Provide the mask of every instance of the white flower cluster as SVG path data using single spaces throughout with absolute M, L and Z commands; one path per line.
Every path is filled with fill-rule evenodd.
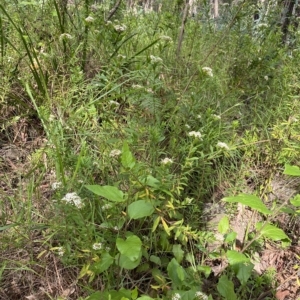
M 115 26 L 114 24 L 114 29 L 118 32 L 120 33 L 126 31 L 127 27 L 127 26 L 123 24 L 123 25 L 116 24 Z
M 101 250 L 103 248 L 103 244 L 101 243 L 94 243 L 92 246 L 93 250 Z
M 109 103 L 111 105 L 118 106 L 121 104 L 119 102 L 112 100 L 110 100 Z
M 161 35 L 163 36 L 160 36 L 160 40 L 161 39 L 167 42 L 172 42 L 173 41 L 171 37 L 165 35 Z
M 199 300 L 208 300 L 208 296 L 204 293 L 200 291 L 198 291 L 195 293 L 195 297 Z
M 101 207 L 102 212 L 103 211 L 107 210 L 113 207 L 112 206 L 112 205 L 108 203 L 104 205 Z
M 96 20 L 91 16 L 87 16 L 89 17 L 85 18 L 85 21 L 88 23 L 92 23 Z
M 78 208 L 80 209 L 80 208 L 84 207 L 84 204 L 82 200 L 77 194 L 78 193 L 74 192 L 72 193 L 67 193 L 62 199 L 62 201 L 66 201 L 64 202 L 74 205 Z
M 150 54 L 150 59 L 152 64 L 157 63 L 161 63 L 163 60 L 159 57 L 151 55 Z
M 180 300 L 181 298 L 181 297 L 179 293 L 175 293 L 172 297 L 172 300 Z
M 230 150 L 229 146 L 225 143 L 223 142 L 218 142 L 217 145 L 217 147 L 227 150 Z
M 117 157 L 121 154 L 121 150 L 117 149 L 115 149 L 111 151 L 109 155 L 111 157 Z
M 62 183 L 60 182 L 54 182 L 51 184 L 51 188 L 53 191 L 57 190 L 62 187 Z
M 62 40 L 69 40 L 73 39 L 73 36 L 67 33 L 64 33 L 60 35 L 59 39 Z
M 189 136 L 201 139 L 202 137 L 201 133 L 200 132 L 192 131 L 188 133 Z
M 161 160 L 161 164 L 165 165 L 170 164 L 174 163 L 173 162 L 173 160 L 169 158 L 165 157 L 167 158 L 165 158 Z
M 221 118 L 221 116 L 220 115 L 212 114 L 212 116 L 214 119 L 215 120 L 220 120 Z
M 207 67 L 203 67 L 202 70 L 207 76 L 212 77 L 213 77 L 213 73 L 211 68 Z
M 142 89 L 143 87 L 142 86 L 137 84 L 133 84 L 132 87 L 132 88 L 137 89 Z
M 63 256 L 65 252 L 65 249 L 62 247 L 58 247 L 57 250 L 59 256 Z

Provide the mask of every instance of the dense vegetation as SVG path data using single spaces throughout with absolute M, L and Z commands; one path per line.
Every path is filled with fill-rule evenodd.
M 300 52 L 298 46 L 299 33 L 292 17 L 286 22 L 280 23 L 282 8 L 276 1 L 220 3 L 217 19 L 212 17 L 209 1 L 197 1 L 198 8 L 194 10 L 183 1 L 165 0 L 157 3 L 154 9 L 128 1 L 106 1 L 76 0 L 20 1 L 2 0 L 0 6 L 0 104 L 1 112 L 0 153 L 0 239 L 0 299 L 108 299 L 117 300 L 184 299 L 298 299 L 299 248 L 298 244 L 300 196 L 296 193 L 299 186 L 299 71 Z

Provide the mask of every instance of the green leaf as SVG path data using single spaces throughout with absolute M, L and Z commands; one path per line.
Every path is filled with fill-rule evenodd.
M 87 298 L 85 299 L 88 300 L 97 300 L 101 299 L 102 293 L 98 291 L 92 294 Z
M 197 265 L 197 270 L 198 270 L 203 273 L 206 278 L 208 278 L 212 271 L 211 267 L 203 265 L 204 266 L 199 265 L 198 267 Z
M 160 257 L 153 255 L 150 256 L 150 261 L 160 266 L 161 266 L 161 261 Z
M 264 237 L 272 239 L 273 241 L 284 240 L 289 240 L 288 236 L 286 235 L 282 229 L 280 229 L 273 225 L 269 224 L 266 224 L 264 227 L 262 222 L 260 222 L 256 224 L 256 229 L 261 232 L 259 233 Z
M 157 268 L 153 268 L 151 272 L 152 274 L 152 276 L 156 282 L 160 285 L 164 285 L 166 281 L 164 274 Z
M 126 240 L 119 238 L 116 239 L 116 245 L 120 253 L 128 258 L 132 261 L 136 261 L 138 259 L 142 252 L 141 251 L 142 242 L 141 241 L 137 236 L 133 235 L 128 237 L 127 236 Z
M 125 141 L 122 148 L 121 162 L 124 168 L 128 169 L 132 169 L 135 165 L 135 159 L 131 152 L 130 153 L 129 147 L 127 142 Z
M 152 232 L 155 232 L 156 229 L 159 224 L 160 218 L 161 220 L 160 216 L 157 216 L 154 221 L 153 224 L 152 228 Z
M 226 253 L 227 258 L 230 265 L 238 264 L 240 263 L 249 262 L 250 260 L 244 254 L 234 250 L 228 250 Z
M 218 292 L 227 300 L 235 300 L 237 299 L 236 295 L 234 291 L 234 285 L 232 281 L 229 281 L 226 275 L 224 275 L 220 277 L 217 287 Z
M 153 204 L 148 201 L 144 200 L 139 200 L 132 203 L 128 206 L 128 214 L 131 219 L 137 219 L 144 218 L 144 217 L 152 215 L 154 211 L 154 207 Z
M 186 272 L 185 271 L 181 265 L 179 264 L 175 258 L 173 258 L 168 265 L 167 268 L 169 278 L 171 279 L 173 284 L 179 289 L 181 287 L 187 276 Z
M 173 245 L 172 251 L 178 263 L 182 263 L 180 262 L 182 261 L 184 256 L 184 252 L 181 248 L 181 245 L 180 244 L 177 244 Z
M 283 173 L 284 174 L 294 176 L 300 176 L 300 168 L 296 166 L 292 166 L 288 164 L 285 165 L 285 169 Z
M 250 277 L 252 273 L 254 266 L 252 263 L 241 263 L 234 266 L 234 267 L 237 278 L 238 278 L 242 285 L 245 285 Z
M 226 216 L 224 216 L 220 221 L 218 225 L 218 231 L 222 234 L 226 234 L 224 233 L 228 232 L 229 228 L 229 218 Z
M 99 262 L 94 263 L 90 268 L 96 275 L 100 274 L 106 270 L 113 264 L 114 258 L 108 253 L 104 253 L 101 257 Z
M 90 185 L 86 185 L 85 187 L 92 192 L 97 195 L 105 198 L 111 201 L 118 202 L 123 202 L 125 201 L 124 196 L 122 191 L 121 191 L 117 188 L 113 186 L 108 186 Z
M 152 300 L 154 299 L 148 296 L 142 296 L 136 299 L 139 300 Z
M 221 200 L 223 201 L 233 203 L 240 203 L 258 211 L 264 214 L 271 214 L 271 212 L 265 205 L 262 201 L 262 200 L 257 197 L 258 196 L 245 194 L 239 194 L 241 195 L 230 197 L 226 197 Z
M 136 268 L 140 264 L 142 256 L 142 252 L 140 252 L 140 253 L 136 260 L 133 261 L 131 260 L 126 256 L 121 254 L 117 254 L 115 258 L 115 260 L 118 266 L 127 270 L 131 270 Z
M 297 194 L 294 198 L 290 200 L 290 201 L 292 205 L 297 207 L 300 206 L 300 194 Z
M 225 243 L 229 243 L 235 241 L 237 236 L 237 233 L 235 232 L 231 232 L 227 234 L 226 233 L 224 241 Z
M 160 185 L 160 181 L 152 176 L 153 175 L 147 175 L 146 178 L 141 179 L 141 182 L 146 185 L 151 187 L 156 188 Z

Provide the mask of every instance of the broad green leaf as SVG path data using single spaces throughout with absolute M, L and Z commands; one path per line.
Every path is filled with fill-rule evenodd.
M 128 206 L 128 214 L 131 219 L 138 219 L 146 217 L 152 215 L 154 211 L 154 206 L 149 202 L 145 200 L 139 200 L 132 203 Z
M 121 191 L 117 188 L 113 186 L 109 186 L 91 185 L 86 185 L 85 187 L 92 192 L 97 195 L 105 198 L 111 201 L 118 202 L 123 202 L 125 201 L 124 196 L 122 191 Z
M 204 266 L 199 265 L 198 267 L 197 265 L 197 270 L 198 270 L 203 273 L 206 278 L 208 278 L 212 271 L 211 267 L 203 265 Z
M 178 263 L 182 263 L 181 262 L 184 256 L 184 252 L 181 248 L 181 245 L 179 244 L 175 244 L 177 245 L 173 245 L 172 251 Z
M 100 274 L 106 270 L 113 264 L 114 258 L 108 253 L 104 253 L 101 257 L 99 262 L 94 263 L 90 268 L 96 275 Z
M 256 224 L 256 229 L 261 232 L 259 233 L 263 236 L 267 238 L 269 238 L 275 241 L 282 240 L 289 240 L 288 236 L 286 235 L 282 229 L 280 229 L 273 225 L 269 224 L 268 224 L 264 226 L 262 222 L 260 222 Z
M 292 205 L 297 207 L 300 206 L 300 194 L 297 194 L 294 198 L 290 200 L 290 201 Z
M 241 195 L 230 197 L 226 197 L 222 199 L 223 201 L 227 202 L 236 203 L 240 203 L 258 211 L 264 214 L 271 214 L 271 212 L 265 205 L 262 201 L 262 200 L 257 197 L 258 196 L 245 194 L 239 194 Z
M 230 265 L 238 264 L 240 263 L 249 262 L 250 260 L 244 254 L 234 250 L 228 250 L 226 253 L 227 258 Z
M 292 166 L 288 164 L 285 165 L 285 169 L 283 173 L 284 174 L 294 176 L 300 176 L 300 168 L 297 166 Z
M 160 185 L 160 181 L 152 176 L 153 175 L 150 175 L 146 176 L 146 178 L 141 179 L 141 182 L 146 185 L 152 187 L 156 188 Z
M 128 169 L 132 169 L 135 165 L 135 159 L 130 150 L 127 142 L 125 141 L 122 148 L 121 162 L 124 168 Z
M 229 218 L 226 216 L 224 216 L 220 221 L 218 225 L 218 231 L 222 234 L 226 234 L 224 233 L 228 232 L 229 228 Z
M 94 293 L 87 298 L 85 299 L 88 300 L 97 300 L 101 299 L 102 293 L 98 291 Z
M 142 296 L 136 299 L 139 300 L 152 300 L 154 299 L 148 296 Z
M 224 242 L 228 243 L 232 242 L 236 240 L 237 234 L 236 232 L 231 232 L 225 235 L 225 237 Z
M 138 296 L 138 291 L 136 286 L 135 289 L 131 291 L 131 298 L 132 300 L 136 300 Z
M 232 281 L 229 281 L 226 275 L 222 275 L 219 280 L 217 287 L 218 292 L 227 300 L 235 300 L 237 299 L 236 295 L 234 291 L 234 285 Z
M 252 273 L 254 266 L 252 263 L 241 263 L 234 266 L 234 270 L 236 274 L 237 278 L 238 278 L 242 285 L 245 285 L 248 281 Z
M 185 271 L 181 265 L 179 264 L 175 258 L 173 258 L 168 265 L 167 268 L 169 278 L 171 279 L 173 284 L 178 288 L 180 288 L 185 280 L 187 276 L 186 272 Z
M 153 255 L 150 256 L 150 261 L 160 266 L 161 266 L 161 261 L 160 257 Z
M 139 266 L 142 257 L 142 253 L 140 251 L 140 253 L 136 260 L 133 261 L 131 260 L 126 256 L 121 254 L 117 254 L 115 258 L 116 264 L 120 266 L 122 268 L 127 269 L 125 270 L 130 270 L 134 269 Z
M 142 253 L 141 250 L 142 243 L 138 236 L 133 235 L 128 237 L 127 236 L 126 240 L 119 238 L 116 239 L 116 245 L 120 253 L 128 258 L 132 261 L 136 261 L 141 254 Z

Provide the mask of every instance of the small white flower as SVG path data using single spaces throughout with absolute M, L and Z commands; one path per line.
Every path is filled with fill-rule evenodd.
M 112 208 L 112 205 L 108 203 L 108 204 L 103 205 L 101 208 L 102 211 L 108 210 L 108 209 Z
M 167 42 L 172 42 L 173 41 L 171 37 L 165 35 L 163 35 L 159 37 L 161 38 L 161 39 Z
M 117 157 L 121 154 L 121 150 L 117 149 L 115 149 L 111 151 L 109 155 L 111 157 Z
M 60 182 L 53 182 L 51 185 L 51 189 L 54 191 L 62 187 L 62 183 Z
M 106 24 L 107 25 L 111 25 L 113 23 L 111 21 L 107 21 Z
M 137 84 L 133 84 L 132 87 L 132 88 L 137 89 L 142 89 L 143 87 L 142 86 Z
M 118 106 L 121 104 L 116 101 L 112 100 L 109 101 L 109 102 L 111 105 Z
M 63 256 L 65 252 L 65 249 L 62 247 L 58 247 L 57 250 L 59 256 Z
M 64 33 L 60 35 L 59 39 L 62 40 L 69 40 L 73 39 L 72 35 L 71 35 L 67 33 Z
M 213 73 L 211 68 L 207 67 L 203 67 L 202 70 L 205 74 L 211 77 L 213 77 Z
M 98 250 L 102 249 L 103 245 L 102 243 L 94 243 L 92 246 L 93 250 Z
M 150 56 L 151 63 L 154 63 L 152 64 L 157 63 L 161 63 L 163 60 L 159 57 L 151 55 Z
M 181 298 L 180 294 L 176 293 L 172 296 L 172 300 L 180 300 Z
M 52 114 L 50 114 L 49 118 L 49 122 L 52 122 L 56 119 L 54 115 Z
M 268 24 L 264 23 L 261 23 L 256 26 L 259 28 L 268 28 L 269 27 Z
M 165 158 L 161 160 L 161 164 L 165 165 L 170 164 L 174 163 L 173 162 L 173 160 L 169 158 L 165 157 L 167 158 Z
M 114 28 L 117 32 L 121 33 L 119 32 L 124 32 L 127 28 L 127 26 L 123 24 L 123 25 L 116 24 L 115 26 L 114 24 Z
M 188 133 L 188 135 L 193 137 L 201 139 L 202 137 L 201 133 L 200 132 L 192 131 Z
M 195 293 L 195 297 L 199 300 L 208 300 L 208 296 L 204 293 L 200 291 L 198 291 Z
M 87 16 L 89 17 L 85 18 L 85 21 L 88 23 L 92 23 L 96 20 L 91 16 Z
M 200 119 L 203 117 L 201 115 L 197 115 L 197 118 Z
M 264 78 L 267 82 L 269 79 L 269 77 L 268 76 L 264 76 Z
M 118 232 L 119 228 L 118 226 L 114 226 L 113 228 L 116 232 L 117 230 Z
M 154 94 L 154 91 L 150 88 L 149 88 L 145 90 L 148 91 L 146 92 L 153 94 Z
M 111 249 L 111 248 L 107 246 L 105 249 L 108 253 Z
M 70 204 L 74 205 L 78 208 L 80 209 L 81 208 L 84 206 L 84 203 L 83 203 L 81 198 L 77 195 L 78 194 L 74 192 L 72 193 L 67 193 L 62 199 L 62 201 L 64 201 Z
M 223 142 L 218 142 L 217 145 L 217 147 L 222 148 L 226 150 L 230 150 L 229 146 L 225 143 Z
M 117 57 L 123 59 L 127 58 L 126 57 L 125 55 L 120 54 L 119 53 Z
M 186 124 L 184 126 L 189 129 L 191 128 L 190 125 Z
M 221 118 L 221 116 L 220 115 L 212 114 L 212 117 L 216 120 L 220 120 Z

